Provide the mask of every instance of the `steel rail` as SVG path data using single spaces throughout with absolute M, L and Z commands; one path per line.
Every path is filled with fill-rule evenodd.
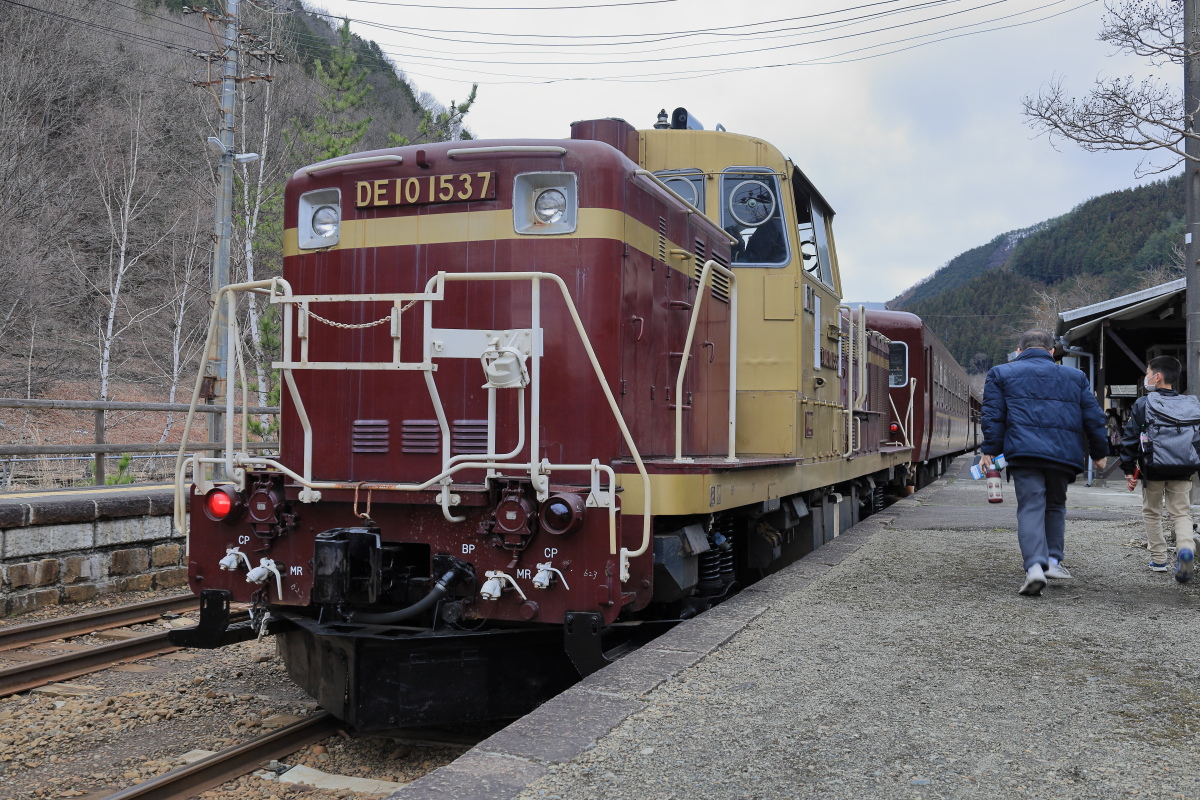
M 271 760 L 286 756 L 307 745 L 332 735 L 341 723 L 327 712 L 322 711 L 307 718 L 242 744 L 231 747 L 187 765 L 110 795 L 103 800 L 184 800 L 206 790 L 242 776 Z
M 0 629 L 0 652 L 92 632 L 151 621 L 166 613 L 180 611 L 199 610 L 199 599 L 194 595 L 189 594 L 157 599 L 106 609 L 78 614 L 63 618 L 9 627 Z
M 84 650 L 15 665 L 0 670 L 0 698 L 53 682 L 57 682 L 104 669 L 116 663 L 138 660 L 183 649 L 169 643 L 167 637 L 169 631 L 163 630 L 157 632 Z M 231 621 L 248 618 L 248 612 L 231 614 Z

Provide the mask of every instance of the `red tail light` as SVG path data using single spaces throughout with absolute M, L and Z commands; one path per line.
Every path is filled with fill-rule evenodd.
M 243 505 L 241 496 L 236 490 L 229 486 L 219 486 L 212 489 L 204 498 L 204 508 L 207 516 L 214 521 L 222 521 L 235 517 L 240 511 Z
M 889 425 L 890 432 L 895 433 L 899 431 L 899 424 L 894 422 Z

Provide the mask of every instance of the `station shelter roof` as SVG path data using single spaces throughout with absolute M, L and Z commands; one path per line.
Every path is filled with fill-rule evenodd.
M 1096 388 L 1110 397 L 1128 397 L 1136 395 L 1148 360 L 1156 355 L 1173 355 L 1185 363 L 1186 329 L 1186 279 L 1179 279 L 1101 302 L 1062 312 L 1058 316 L 1056 336 L 1062 345 L 1089 353 L 1096 359 Z

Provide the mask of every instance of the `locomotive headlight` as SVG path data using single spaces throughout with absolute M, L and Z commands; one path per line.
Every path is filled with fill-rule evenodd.
M 301 195 L 298 201 L 297 240 L 299 248 L 310 250 L 333 247 L 339 243 L 342 217 L 341 191 L 337 188 L 327 188 L 310 191 Z
M 585 512 L 585 502 L 582 496 L 577 494 L 564 493 L 551 496 L 541 506 L 539 517 L 542 529 L 554 535 L 566 535 L 578 529 L 582 524 Z
M 312 215 L 312 230 L 315 235 L 325 238 L 330 238 L 338 233 L 340 218 L 340 211 L 331 205 L 320 206 Z
M 568 234 L 576 231 L 579 208 L 578 176 L 572 172 L 529 172 L 516 175 L 513 181 L 513 223 L 515 232 L 524 235 L 545 235 Z
M 564 193 L 558 189 L 551 188 L 544 190 L 538 194 L 534 202 L 534 214 L 542 223 L 551 224 L 560 221 L 566 212 L 567 204 L 567 199 Z

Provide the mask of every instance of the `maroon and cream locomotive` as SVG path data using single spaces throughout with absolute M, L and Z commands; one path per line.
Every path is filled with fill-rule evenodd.
M 744 584 L 809 552 L 881 506 L 883 487 L 903 484 L 914 448 L 888 431 L 888 339 L 842 304 L 829 207 L 795 165 L 758 138 L 697 128 L 681 108 L 671 121 L 644 132 L 614 119 L 576 123 L 568 140 L 471 141 L 396 148 L 331 159 L 296 171 L 286 187 L 283 276 L 224 288 L 214 302 L 236 321 L 238 296 L 250 292 L 271 304 L 282 329 L 280 448 L 276 457 L 251 454 L 228 392 L 224 453 L 180 459 L 176 484 L 181 528 L 185 493 L 190 494 L 189 578 L 202 600 L 201 626 L 171 634 L 179 645 L 210 647 L 265 633 L 275 634 L 290 676 L 336 716 L 363 730 L 519 715 L 606 662 L 613 645 L 631 644 L 728 596 Z M 235 600 L 253 605 L 250 625 L 230 625 L 228 606 Z M 229 326 L 227 350 L 240 359 L 240 336 Z M 220 333 L 215 312 L 208 342 Z

